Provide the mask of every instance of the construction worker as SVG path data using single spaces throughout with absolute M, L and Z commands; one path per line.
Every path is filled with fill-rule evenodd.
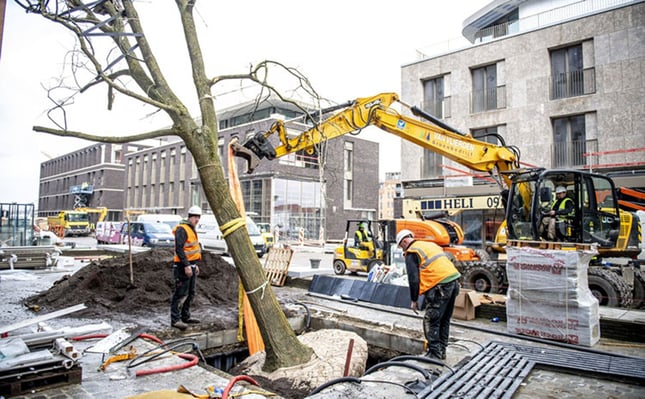
M 573 200 L 567 196 L 567 189 L 563 186 L 557 186 L 555 190 L 556 199 L 552 204 L 549 211 L 544 215 L 541 226 L 540 224 L 541 235 L 543 235 L 545 225 L 547 228 L 547 239 L 550 241 L 554 241 L 559 238 L 562 239 L 569 235 L 564 227 L 559 233 L 556 229 L 558 223 L 564 224 L 564 225 L 574 217 L 575 212 L 575 208 Z
M 425 309 L 423 324 L 424 333 L 427 344 L 426 356 L 442 360 L 446 359 L 446 348 L 448 344 L 450 323 L 456 299 L 460 289 L 458 281 L 461 275 L 441 247 L 432 242 L 420 241 L 415 241 L 413 233 L 409 230 L 403 229 L 396 235 L 396 243 L 404 252 L 411 299 L 411 307 L 414 312 Z
M 195 229 L 199 221 L 202 214 L 201 208 L 197 206 L 192 206 L 188 211 L 187 220 L 182 220 L 173 230 L 175 237 L 175 250 L 173 272 L 175 287 L 171 302 L 171 325 L 181 330 L 186 330 L 189 324 L 196 324 L 201 322 L 197 319 L 191 318 L 190 307 L 192 301 L 195 294 L 196 276 L 199 275 L 199 267 L 197 262 L 201 261 L 201 251 L 196 230 Z
M 371 233 L 367 229 L 367 222 L 360 222 L 356 231 L 354 235 L 354 245 L 357 247 L 363 247 L 367 249 L 373 248 L 372 239 Z

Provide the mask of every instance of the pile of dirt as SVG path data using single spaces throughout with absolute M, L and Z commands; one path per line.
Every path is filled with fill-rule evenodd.
M 72 275 L 68 275 L 55 282 L 50 289 L 27 299 L 26 303 L 38 305 L 48 311 L 55 310 L 82 303 L 89 309 L 73 313 L 71 316 L 101 318 L 109 320 L 119 319 L 121 315 L 129 320 L 161 315 L 169 320 L 170 303 L 174 284 L 172 269 L 173 249 L 155 249 L 146 252 L 132 255 L 132 268 L 130 268 L 130 259 L 128 255 L 122 255 L 90 263 Z M 239 280 L 235 268 L 220 256 L 210 253 L 204 253 L 197 282 L 196 293 L 191 309 L 196 316 L 217 312 L 209 321 L 216 328 L 231 328 L 229 321 L 235 322 L 237 312 Z

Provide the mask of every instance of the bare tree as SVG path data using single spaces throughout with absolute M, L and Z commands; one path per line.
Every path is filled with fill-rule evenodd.
M 62 113 L 62 120 L 51 118 L 56 127 L 34 126 L 35 131 L 66 137 L 74 137 L 103 143 L 124 143 L 174 134 L 182 139 L 195 160 L 205 195 L 220 225 L 227 226 L 230 222 L 240 218 L 240 214 L 229 192 L 218 152 L 218 126 L 212 92 L 213 86 L 219 82 L 233 79 L 250 81 L 261 86 L 265 93 L 273 93 L 285 101 L 298 105 L 282 96 L 267 80 L 268 68 L 280 68 L 292 74 L 310 94 L 316 95 L 304 77 L 296 70 L 272 61 L 261 62 L 244 74 L 208 77 L 193 15 L 196 0 L 175 0 L 189 56 L 195 93 L 199 106 L 199 119 L 194 116 L 171 88 L 159 65 L 144 30 L 133 0 L 104 0 L 92 1 L 70 0 L 14 0 L 28 12 L 35 13 L 75 34 L 77 49 L 71 53 L 73 68 L 90 70 L 95 77 L 90 83 L 78 85 L 79 92 L 103 86 L 107 87 L 108 109 L 119 93 L 149 105 L 157 112 L 164 112 L 172 122 L 170 127 L 126 136 L 109 136 L 70 130 L 63 112 L 72 97 L 57 101 L 54 108 Z M 239 227 L 225 237 L 241 281 L 255 314 L 266 349 L 265 370 L 269 371 L 306 362 L 311 358 L 312 350 L 300 343 L 290 326 L 277 301 L 245 229 Z M 110 41 L 110 46 L 105 46 L 106 39 Z

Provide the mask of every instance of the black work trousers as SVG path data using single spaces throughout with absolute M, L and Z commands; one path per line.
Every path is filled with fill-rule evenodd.
M 426 292 L 424 305 L 425 311 L 423 322 L 424 332 L 425 337 L 428 344 L 428 350 L 427 354 L 438 359 L 445 359 L 446 349 L 449 340 L 450 320 L 452 316 L 455 302 L 460 290 L 457 280 L 451 282 L 437 285 Z
M 196 278 L 194 273 L 190 278 L 185 274 L 184 267 L 180 264 L 173 264 L 173 271 L 175 286 L 171 302 L 171 325 L 181 320 L 187 320 L 191 318 L 190 306 L 195 294 Z

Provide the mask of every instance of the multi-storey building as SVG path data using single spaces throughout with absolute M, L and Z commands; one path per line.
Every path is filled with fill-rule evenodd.
M 61 210 L 73 209 L 79 207 L 108 207 L 108 214 L 105 220 L 120 220 L 122 216 L 124 196 L 124 173 L 125 169 L 124 158 L 129 152 L 133 152 L 149 146 L 149 144 L 127 144 L 121 145 L 97 143 L 79 150 L 57 157 L 41 163 L 40 171 L 38 210 L 39 216 L 47 216 L 56 214 Z
M 399 172 L 387 172 L 384 181 L 381 182 L 379 186 L 379 219 L 390 219 L 394 218 L 394 198 L 401 198 L 401 181 Z
M 378 205 L 378 143 L 362 140 L 350 134 L 328 142 L 313 154 L 299 152 L 271 161 L 264 159 L 252 174 L 247 174 L 245 161 L 237 160 L 237 167 L 246 210 L 255 214 L 256 221 L 278 226 L 282 237 L 298 239 L 302 231 L 305 239 L 340 239 L 344 237 L 345 220 L 349 218 L 376 218 Z M 181 140 L 127 154 L 125 158 L 125 191 L 124 208 L 156 212 L 184 214 L 191 205 L 200 205 L 207 213 L 209 209 L 193 159 Z M 219 155 L 226 175 L 228 160 L 228 145 L 233 137 L 243 140 L 253 134 L 267 131 L 277 119 L 289 119 L 286 123 L 289 134 L 297 134 L 311 127 L 296 120 L 302 111 L 291 105 L 268 99 L 257 108 L 255 103 L 243 104 L 219 113 Z
M 464 22 L 463 35 L 474 44 L 465 48 L 413 62 L 402 67 L 402 99 L 422 106 L 425 110 L 465 133 L 502 144 L 493 134 L 499 135 L 506 144 L 516 146 L 521 152 L 522 166 L 537 166 L 549 168 L 577 168 L 618 175 L 622 171 L 645 170 L 644 152 L 645 146 L 645 80 L 643 74 L 645 62 L 645 5 L 642 1 L 612 0 L 585 1 L 497 0 L 479 10 Z M 496 226 L 503 217 L 498 198 L 498 187 L 456 163 L 448 161 L 435 153 L 404 141 L 401 146 L 402 158 L 401 174 L 405 198 L 402 208 L 419 206 L 423 199 L 451 212 L 467 231 L 467 237 L 473 241 L 492 240 Z M 477 201 L 455 203 L 454 197 L 476 197 Z M 477 210 L 468 209 L 464 204 L 479 204 Z

